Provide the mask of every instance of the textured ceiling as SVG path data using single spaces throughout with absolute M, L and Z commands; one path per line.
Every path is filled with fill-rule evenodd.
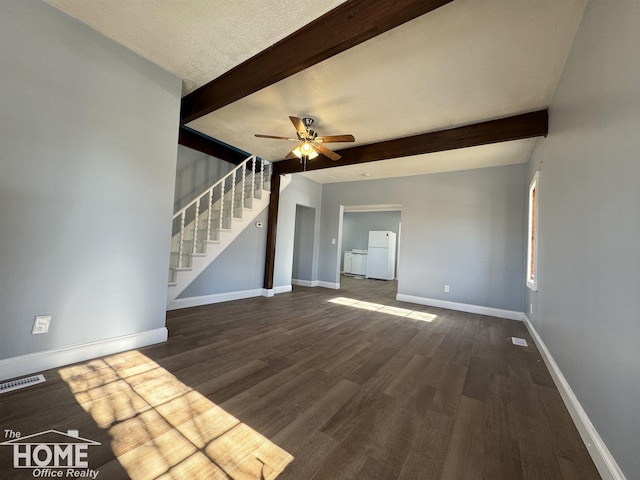
M 454 171 L 488 167 L 509 165 L 527 162 L 537 139 L 526 139 L 497 144 L 493 144 L 415 156 L 398 158 L 380 161 L 311 171 L 301 174 L 320 183 L 333 183 L 347 181 L 356 181 Z
M 343 2 L 345 0 L 323 0 L 305 1 L 283 0 L 45 0 L 50 4 L 83 22 L 183 79 L 183 95 L 215 78 L 295 31 Z
M 412 135 L 535 110 L 549 105 L 587 0 L 456 0 L 442 7 L 190 123 L 189 127 L 269 160 L 280 160 L 293 146 L 288 142 L 254 138 L 254 133 L 294 136 L 288 115 L 315 117 L 315 128 L 322 135 L 350 133 L 356 137 L 356 145 Z M 206 83 L 343 2 L 323 0 L 312 2 L 237 0 L 133 1 L 117 0 L 48 0 L 53 4 L 184 79 L 185 92 Z M 406 175 L 527 162 L 536 140 L 526 140 L 305 173 L 321 183 Z M 355 144 L 327 145 L 335 150 Z

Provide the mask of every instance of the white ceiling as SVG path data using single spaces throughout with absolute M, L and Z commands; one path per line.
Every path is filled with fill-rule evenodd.
M 255 138 L 254 133 L 296 136 L 288 116 L 311 116 L 317 120 L 314 126 L 320 135 L 351 133 L 356 137 L 356 144 L 327 144 L 334 150 L 527 112 L 547 107 L 551 100 L 587 0 L 457 0 L 190 123 L 189 127 L 268 160 L 280 160 L 294 146 L 289 142 Z M 213 79 L 343 2 L 336 0 L 295 1 L 287 0 L 90 0 L 47 0 L 47 1 L 182 78 L 185 94 Z M 304 174 L 320 182 L 347 181 L 485 167 L 527 162 L 536 140 L 525 140 L 310 172 Z
M 312 2 L 289 0 L 44 0 L 50 4 L 83 22 L 183 79 L 183 95 L 215 78 L 292 33 L 343 2 L 345 0 L 316 0 Z

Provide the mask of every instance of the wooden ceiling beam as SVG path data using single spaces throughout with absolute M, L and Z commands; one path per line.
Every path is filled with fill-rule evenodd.
M 353 147 L 335 151 L 343 157 L 337 161 L 333 161 L 323 156 L 318 157 L 307 162 L 307 171 L 423 154 L 432 153 L 515 140 L 546 136 L 548 132 L 548 109 L 539 111 L 443 130 Z M 298 159 L 278 161 L 274 163 L 274 174 L 282 174 L 301 172 L 302 168 Z
M 205 136 L 185 127 L 181 127 L 179 131 L 179 136 L 178 143 L 183 146 L 196 150 L 216 158 L 238 165 L 244 161 L 250 155 Z
M 203 116 L 303 70 L 404 23 L 427 13 L 453 0 L 349 0 L 342 4 L 270 47 L 184 97 L 182 101 L 181 116 L 181 123 L 185 124 Z

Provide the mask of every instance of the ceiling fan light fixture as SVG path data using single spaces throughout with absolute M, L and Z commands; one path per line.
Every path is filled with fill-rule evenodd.
M 354 136 L 350 134 L 323 136 L 318 136 L 317 132 L 310 128 L 314 121 L 311 117 L 298 118 L 293 116 L 288 116 L 296 130 L 297 138 L 292 138 L 279 136 L 259 134 L 255 134 L 256 137 L 283 140 L 299 141 L 298 145 L 285 156 L 285 160 L 294 157 L 298 157 L 306 170 L 306 161 L 314 159 L 321 154 L 334 161 L 340 160 L 341 156 L 323 145 L 326 143 L 355 142 Z
M 304 157 L 309 158 L 307 159 L 312 159 L 317 158 L 318 154 L 309 142 L 305 141 L 299 145 L 292 151 L 294 155 L 300 159 Z

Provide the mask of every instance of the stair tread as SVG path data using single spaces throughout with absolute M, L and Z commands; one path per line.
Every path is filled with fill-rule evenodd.
M 269 200 L 270 191 L 265 188 L 264 182 L 255 182 L 255 177 L 248 180 L 244 192 L 237 186 L 234 197 L 230 192 L 224 193 L 224 208 L 217 209 L 212 205 L 208 205 L 204 211 L 197 214 L 183 230 L 185 237 L 190 235 L 189 239 L 183 237 L 182 246 L 182 254 L 177 250 L 171 252 L 172 263 L 177 265 L 176 259 L 181 259 L 182 267 L 170 266 L 169 271 L 168 288 L 175 287 L 182 290 L 184 281 L 190 281 L 192 273 L 197 272 L 204 265 L 203 261 L 192 262 L 193 257 L 216 257 L 219 253 L 220 247 L 213 248 L 213 245 L 227 246 L 230 233 L 235 237 L 235 232 L 240 226 L 244 227 L 249 225 L 248 220 L 253 217 L 265 207 L 265 202 Z M 223 222 L 228 224 L 229 228 L 220 228 Z M 178 275 L 178 272 L 193 272 L 186 275 Z M 207 250 L 208 244 L 212 244 L 212 250 Z M 175 242 L 175 237 L 181 234 L 177 233 L 171 241 Z M 201 251 L 193 252 L 195 246 L 197 250 Z M 244 221 L 245 225 L 237 224 Z M 239 216 L 233 214 L 238 212 Z

